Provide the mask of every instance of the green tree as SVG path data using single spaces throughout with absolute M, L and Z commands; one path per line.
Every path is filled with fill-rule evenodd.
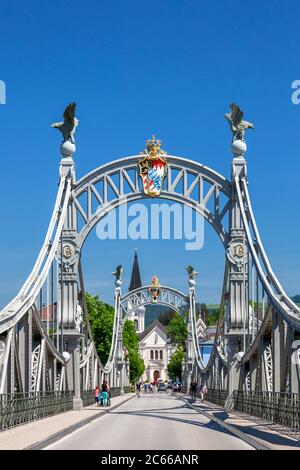
M 131 320 L 126 320 L 124 325 L 123 332 L 123 337 L 124 345 L 127 350 L 131 349 L 138 350 L 139 337 L 137 335 L 134 322 Z
M 182 377 L 181 378 L 182 371 L 182 361 L 184 360 L 185 354 L 182 348 L 180 346 L 172 355 L 170 361 L 167 367 L 168 369 L 168 373 L 169 377 L 173 380 L 176 380 L 177 376 L 181 381 Z
M 205 303 L 201 303 L 200 308 L 200 313 L 201 317 L 205 324 L 207 316 L 209 312 L 208 313 L 208 309 Z
M 97 351 L 101 361 L 105 365 L 109 355 L 111 345 L 114 317 L 114 309 L 112 306 L 101 301 L 98 296 L 93 296 L 87 293 L 86 294 L 86 298 L 89 315 L 89 318 L 92 332 Z
M 208 313 L 207 313 L 205 322 L 207 326 L 216 325 L 218 322 L 220 314 L 220 310 L 218 309 L 212 309 L 208 310 Z
M 98 296 L 93 296 L 87 293 L 86 296 L 87 305 L 89 313 L 89 318 L 93 336 L 98 354 L 103 365 L 105 365 L 109 355 L 111 344 L 114 319 L 114 309 L 112 306 L 101 301 Z M 144 362 L 139 353 L 138 347 L 139 339 L 135 329 L 134 321 L 127 320 L 124 325 L 123 332 L 123 337 L 124 345 L 127 350 L 127 354 L 130 364 L 130 380 L 134 382 L 144 373 L 145 367 Z
M 144 361 L 141 357 L 139 353 L 139 338 L 136 332 L 134 322 L 130 320 L 126 320 L 123 330 L 123 337 L 124 345 L 128 352 L 127 354 L 130 364 L 130 382 L 136 382 L 145 371 L 145 366 Z
M 166 328 L 167 335 L 169 338 L 172 344 L 178 347 L 182 347 L 184 350 L 186 344 L 187 336 L 188 335 L 186 326 L 185 321 L 185 317 L 177 313 L 176 313 Z

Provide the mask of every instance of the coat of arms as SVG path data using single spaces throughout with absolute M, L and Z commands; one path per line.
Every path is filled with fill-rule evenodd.
M 152 280 L 152 284 L 150 288 L 149 287 L 149 292 L 150 294 L 152 299 L 152 303 L 157 303 L 160 295 L 160 290 L 157 276 L 155 275 Z
M 167 154 L 161 148 L 161 141 L 155 139 L 153 135 L 152 139 L 147 141 L 146 148 L 141 154 L 143 158 L 139 161 L 140 175 L 142 179 L 144 192 L 147 195 L 154 197 L 160 195 L 163 185 L 163 181 L 165 176 L 167 172 L 167 162 L 165 158 L 162 157 Z

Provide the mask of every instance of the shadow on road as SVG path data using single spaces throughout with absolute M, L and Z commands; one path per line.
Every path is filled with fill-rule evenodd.
M 214 430 L 214 431 L 236 437 L 233 433 L 225 429 L 220 425 L 211 420 L 207 423 L 203 423 L 190 419 L 177 418 L 173 416 L 163 416 L 165 409 L 158 409 L 160 410 L 138 411 L 113 411 L 108 414 L 113 414 L 130 416 L 138 416 L 148 418 L 155 418 L 163 420 L 174 421 L 183 424 L 188 424 L 199 427 L 203 427 Z M 177 410 L 189 408 L 186 405 L 168 409 L 170 410 Z M 196 412 L 186 413 L 183 414 L 192 414 L 195 416 Z M 204 419 L 208 419 L 205 416 Z M 177 414 L 176 411 L 173 413 Z
M 266 423 L 260 423 L 262 424 L 254 423 L 251 425 L 240 425 L 236 423 L 227 423 L 233 426 L 237 429 L 255 438 L 257 438 L 271 444 L 291 447 L 300 448 L 300 442 L 286 436 L 275 434 L 266 430 L 261 429 L 261 427 L 266 427 L 269 425 Z M 213 410 L 209 410 L 215 417 L 220 419 L 225 422 L 231 416 L 224 410 Z M 274 428 L 274 423 L 270 423 L 270 429 Z M 243 419 L 249 419 L 246 415 Z M 260 427 L 260 429 L 257 428 Z

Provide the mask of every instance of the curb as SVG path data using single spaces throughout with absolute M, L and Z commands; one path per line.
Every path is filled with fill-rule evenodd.
M 261 443 L 254 438 L 249 436 L 244 432 L 239 430 L 233 425 L 226 423 L 222 420 L 203 410 L 194 405 L 190 404 L 187 400 L 182 397 L 176 397 L 176 398 L 185 402 L 187 406 L 195 411 L 200 414 L 202 414 L 209 419 L 215 422 L 227 430 L 232 434 L 239 438 L 257 450 L 272 450 L 272 448 L 265 444 Z
M 56 433 L 51 435 L 48 437 L 29 446 L 24 448 L 23 450 L 42 450 L 57 441 L 61 439 L 67 435 L 88 424 L 101 418 L 107 414 L 121 406 L 135 397 L 135 393 L 134 395 L 128 398 L 122 402 L 107 409 L 99 415 L 90 417 L 80 421 Z

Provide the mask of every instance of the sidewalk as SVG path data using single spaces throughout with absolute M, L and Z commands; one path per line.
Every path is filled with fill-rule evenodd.
M 39 442 L 49 438 L 54 435 L 61 432 L 70 427 L 76 425 L 80 426 L 80 424 L 84 425 L 86 421 L 90 421 L 104 414 L 109 410 L 124 403 L 124 402 L 136 395 L 133 393 L 129 393 L 125 395 L 112 398 L 112 406 L 109 408 L 98 408 L 93 404 L 86 407 L 81 411 L 70 411 L 32 422 L 6 430 L 0 432 L 0 450 L 21 450 L 37 444 Z
M 300 450 L 300 431 L 294 431 L 282 425 L 265 421 L 257 417 L 251 416 L 237 411 L 229 412 L 221 406 L 208 402 L 203 403 L 198 399 L 193 404 L 196 408 L 212 417 L 222 421 L 227 424 L 244 433 L 248 436 L 253 438 L 257 441 L 267 446 L 272 450 Z M 181 398 L 189 399 L 190 397 L 185 394 L 181 394 Z

